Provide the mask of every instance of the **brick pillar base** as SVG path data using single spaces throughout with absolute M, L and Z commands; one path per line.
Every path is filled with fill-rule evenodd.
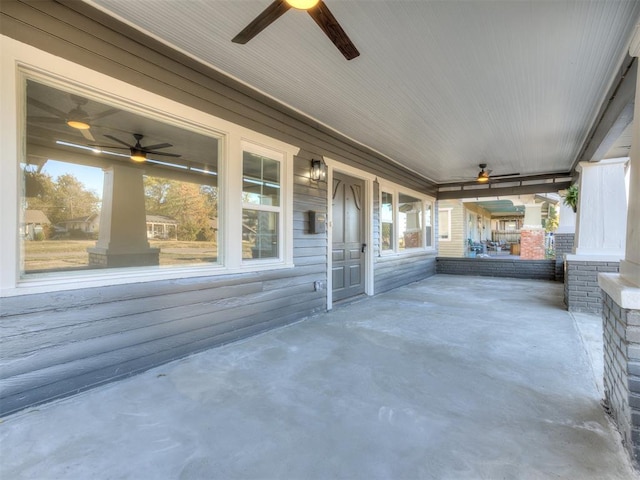
M 544 246 L 545 230 L 540 228 L 533 229 L 521 229 L 521 246 L 520 255 L 521 259 L 530 260 L 540 260 L 545 259 L 545 250 Z
M 620 275 L 601 274 L 598 279 L 602 289 L 603 304 L 604 382 L 606 404 L 623 438 L 623 444 L 627 449 L 632 459 L 637 465 L 640 458 L 640 300 L 640 288 L 631 288 L 620 280 Z

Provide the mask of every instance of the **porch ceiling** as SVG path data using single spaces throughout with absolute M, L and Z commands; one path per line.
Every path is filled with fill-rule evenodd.
M 484 1 L 401 1 L 325 0 L 359 50 L 360 57 L 347 62 L 305 12 L 290 10 L 246 45 L 233 44 L 230 40 L 269 4 L 271 0 L 168 1 L 164 0 L 95 0 L 90 3 L 247 84 L 439 184 L 474 180 L 480 163 L 487 163 L 495 175 L 514 173 L 527 176 L 570 171 L 580 157 L 610 89 L 618 77 L 632 31 L 640 16 L 640 2 L 629 0 L 558 0 L 550 3 L 533 0 Z

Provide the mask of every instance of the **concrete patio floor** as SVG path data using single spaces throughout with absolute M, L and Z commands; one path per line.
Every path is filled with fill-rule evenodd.
M 439 275 L 426 280 L 342 307 L 284 328 L 183 359 L 136 376 L 70 398 L 26 410 L 4 419 L 0 426 L 0 479 L 447 479 L 638 479 L 600 403 L 602 362 L 597 359 L 599 318 L 587 315 L 571 316 L 562 306 L 562 284 L 542 281 Z

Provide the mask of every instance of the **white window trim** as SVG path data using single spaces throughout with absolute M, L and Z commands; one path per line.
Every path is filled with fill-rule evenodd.
M 269 137 L 84 67 L 4 36 L 0 34 L 0 104 L 2 104 L 0 138 L 0 165 L 3 173 L 0 177 L 0 271 L 0 297 L 161 280 L 257 271 L 293 267 L 293 158 L 300 151 L 297 147 Z M 219 136 L 222 145 L 219 180 L 222 193 L 219 203 L 222 235 L 219 264 L 175 267 L 144 267 L 78 272 L 66 272 L 62 275 L 48 274 L 39 278 L 20 279 L 20 244 L 18 240 L 19 208 L 18 196 L 20 175 L 18 159 L 25 155 L 22 140 L 25 110 L 23 81 L 25 73 L 32 79 L 44 78 L 48 84 L 62 82 L 66 90 L 76 90 L 115 105 L 124 105 L 129 111 L 138 109 L 146 115 L 156 115 L 163 121 L 173 121 L 183 126 Z M 241 262 L 242 204 L 230 196 L 242 191 L 242 161 L 242 140 L 281 153 L 283 158 L 283 197 L 282 224 L 283 232 L 280 258 L 269 262 Z M 73 79 L 82 79 L 81 84 Z
M 378 204 L 381 205 L 383 191 L 393 195 L 393 204 L 394 208 L 393 215 L 394 234 L 393 239 L 393 248 L 389 250 L 382 250 L 382 242 L 379 238 L 380 250 L 380 256 L 402 256 L 411 255 L 420 252 L 436 252 L 435 239 L 435 230 L 434 226 L 435 218 L 435 198 L 397 184 L 380 179 L 378 179 L 379 185 L 378 200 Z M 409 195 L 421 201 L 423 206 L 422 215 L 422 224 L 421 228 L 423 235 L 421 247 L 399 250 L 397 242 L 399 195 L 401 193 Z M 431 246 L 427 246 L 426 229 L 427 205 L 430 205 L 431 219 Z M 379 215 L 379 231 L 382 232 L 382 219 Z
M 292 263 L 292 253 L 292 248 L 286 248 L 287 245 L 292 245 L 292 228 L 285 229 L 285 223 L 290 226 L 292 225 L 292 210 L 293 196 L 292 192 L 293 178 L 293 169 L 291 166 L 292 162 L 286 162 L 286 152 L 267 147 L 248 140 L 242 140 L 241 145 L 242 152 L 249 152 L 279 161 L 280 167 L 280 204 L 278 207 L 258 204 L 247 204 L 242 201 L 242 188 L 240 190 L 242 209 L 252 209 L 258 211 L 277 212 L 279 216 L 278 235 L 278 258 L 274 259 L 242 259 L 242 251 L 240 251 L 240 261 L 242 265 L 249 266 L 263 264 L 270 264 L 282 262 L 283 260 L 287 263 Z M 291 230 L 291 238 L 287 239 L 287 233 Z M 240 235 L 242 235 L 242 224 L 240 227 Z M 284 258 L 288 253 L 291 257 Z M 242 212 L 240 212 L 240 219 L 242 219 Z M 291 188 L 285 188 L 288 184 Z
M 452 240 L 451 226 L 452 220 L 452 209 L 453 208 L 450 207 L 446 208 L 441 208 L 443 209 L 438 208 L 438 241 L 441 242 L 451 242 Z M 447 212 L 448 231 L 449 233 L 448 238 L 444 239 L 440 237 L 440 223 L 439 218 L 440 212 Z

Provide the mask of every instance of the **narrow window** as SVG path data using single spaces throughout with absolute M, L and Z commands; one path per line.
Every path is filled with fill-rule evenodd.
M 393 242 L 394 236 L 393 225 L 394 209 L 393 194 L 388 192 L 383 191 L 381 195 L 380 213 L 381 223 L 381 247 L 383 251 L 394 250 Z
M 425 206 L 425 243 L 427 247 L 433 247 L 433 230 L 432 226 L 433 220 L 433 211 L 431 202 L 427 202 Z
M 280 257 L 280 231 L 281 207 L 281 161 L 244 150 L 243 155 L 243 217 L 242 221 L 243 259 L 272 259 Z

